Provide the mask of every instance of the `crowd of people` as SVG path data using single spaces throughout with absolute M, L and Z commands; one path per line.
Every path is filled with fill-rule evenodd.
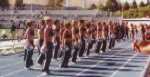
M 135 25 L 131 24 L 130 29 L 127 22 L 121 22 L 123 23 L 118 22 L 108 21 L 99 21 L 89 20 L 91 21 L 83 20 L 70 20 L 66 21 L 58 20 L 53 20 L 52 18 L 48 17 L 44 17 L 44 19 L 40 20 L 37 25 L 37 21 L 36 23 L 37 28 L 36 26 L 35 28 L 35 21 L 28 21 L 26 25 L 27 27 L 25 34 L 26 43 L 25 46 L 25 56 L 24 54 L 25 67 L 28 69 L 32 69 L 30 68 L 34 65 L 33 62 L 32 57 L 34 49 L 35 49 L 36 45 L 34 45 L 35 34 L 37 34 L 38 40 L 38 44 L 37 49 L 38 47 L 39 56 L 37 62 L 37 63 L 43 67 L 41 69 L 44 74 L 48 74 L 51 72 L 50 71 L 49 67 L 53 59 L 57 61 L 60 59 L 61 63 L 60 66 L 61 68 L 65 68 L 69 67 L 69 62 L 77 63 L 78 59 L 83 58 L 81 57 L 86 57 L 90 56 L 91 53 L 94 53 L 98 55 L 107 51 L 111 51 L 115 46 L 116 42 L 122 40 L 130 39 L 134 40 L 135 36 L 138 31 L 138 30 Z M 142 32 L 143 36 L 146 30 L 146 26 L 150 26 L 148 25 L 143 25 L 141 31 L 142 29 Z

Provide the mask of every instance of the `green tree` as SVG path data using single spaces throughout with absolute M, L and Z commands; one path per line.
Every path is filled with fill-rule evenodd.
M 132 5 L 132 9 L 133 7 L 134 9 L 138 7 L 136 1 L 134 0 Z
M 128 2 L 126 1 L 123 8 L 125 10 L 129 10 L 130 8 L 130 6 Z
M 108 9 L 112 8 L 112 0 L 107 0 L 105 7 L 105 10 L 109 10 Z
M 4 8 L 9 7 L 9 0 L 0 0 L 0 7 Z
M 146 5 L 142 0 L 139 6 L 141 7 L 145 7 Z
M 59 7 L 63 7 L 64 0 L 49 0 L 49 2 L 47 6 L 50 7 L 54 8 Z
M 123 6 L 121 3 L 118 3 L 118 10 L 122 10 Z
M 97 6 L 94 4 L 92 4 L 89 8 L 89 10 L 97 9 Z
M 111 11 L 115 11 L 119 10 L 119 5 L 117 1 L 115 0 L 107 0 L 105 8 L 105 10 L 109 10 L 108 9 Z
M 64 0 L 57 0 L 56 5 L 58 7 L 63 7 L 64 5 Z
M 21 8 L 22 8 L 24 4 L 23 5 L 23 0 L 16 0 L 15 6 Z
M 97 9 L 102 10 L 104 9 L 104 5 L 103 5 L 100 3 L 97 7 Z

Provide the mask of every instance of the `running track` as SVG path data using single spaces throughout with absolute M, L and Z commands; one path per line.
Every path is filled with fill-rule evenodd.
M 130 43 L 127 41 L 123 43 L 118 43 L 116 47 L 111 51 L 109 51 L 100 55 L 97 55 L 91 54 L 91 56 L 86 58 L 82 58 L 77 64 L 71 64 L 69 68 L 59 68 L 59 66 L 60 62 L 56 61 L 52 61 L 50 68 L 51 72 L 51 75 L 45 77 L 143 77 L 150 60 L 148 56 L 143 55 L 134 53 L 131 49 L 130 47 Z M 24 69 L 23 58 L 22 54 L 23 53 L 9 56 L 0 56 L 0 77 L 42 77 L 44 76 L 41 76 L 41 71 L 38 69 L 28 71 Z M 34 61 L 36 60 L 37 56 L 37 54 L 34 54 Z M 36 68 L 40 68 L 39 66 L 35 65 Z

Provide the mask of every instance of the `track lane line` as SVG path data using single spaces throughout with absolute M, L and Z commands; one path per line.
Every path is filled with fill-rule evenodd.
M 81 75 L 85 72 L 86 72 L 90 70 L 90 68 L 94 68 L 95 67 L 101 63 L 105 62 L 106 61 L 101 61 L 92 66 L 87 69 L 84 70 L 76 74 L 74 74 L 76 75 L 72 77 L 77 77 Z M 125 51 L 121 51 L 117 53 L 114 54 L 118 54 Z M 114 57 L 116 55 L 111 55 L 109 56 Z
M 149 68 L 150 57 L 150 55 L 146 62 L 148 62 L 148 64 L 143 68 L 146 69 L 142 71 L 140 75 L 140 77 L 144 77 L 146 73 L 148 66 Z
M 137 53 L 135 54 L 126 61 L 119 69 L 114 72 L 112 74 L 110 77 L 114 77 L 120 70 L 120 69 L 124 69 L 127 64 L 134 58 L 138 55 Z
M 9 73 L 11 74 L 8 73 L 8 75 L 2 75 L 2 77 L 6 77 L 19 73 L 23 71 L 25 71 L 25 69 L 21 69 L 14 71 Z M 101 63 L 106 61 L 101 61 L 102 62 L 98 62 L 96 65 L 92 65 L 95 67 L 96 66 L 100 63 Z M 118 53 L 114 53 L 117 54 L 125 51 L 119 51 Z M 112 57 L 116 56 L 114 55 L 113 53 Z M 16 63 L 13 65 L 18 65 Z M 13 64 L 7 66 L 9 66 L 9 67 Z M 22 63 L 21 60 L 20 62 Z M 87 71 L 89 70 L 88 68 Z M 120 45 L 122 45 L 121 43 Z M 78 72 L 77 74 L 79 74 Z M 111 55 L 110 54 L 110 56 L 111 56 Z M 36 59 L 36 58 L 35 57 L 35 59 Z M 91 65 L 91 67 L 92 67 L 92 66 Z M 83 71 L 84 71 L 84 70 L 83 69 Z M 76 74 L 75 75 L 76 77 Z M 0 75 L 0 77 L 1 77 L 1 76 Z

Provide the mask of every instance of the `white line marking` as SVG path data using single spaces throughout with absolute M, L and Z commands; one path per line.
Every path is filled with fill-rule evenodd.
M 114 72 L 113 73 L 110 77 L 114 77 L 120 70 L 120 69 L 124 69 L 127 64 L 134 58 L 139 54 L 134 54 L 131 58 L 126 61 L 119 69 Z
M 35 76 L 38 77 L 44 77 L 44 75 L 40 74 L 39 76 Z
M 87 69 L 84 70 L 79 73 L 75 74 L 75 77 L 78 76 L 79 76 L 83 73 L 90 70 L 90 68 L 96 67 L 97 65 L 103 62 L 106 62 L 104 61 L 99 61 L 99 62 L 94 65 L 93 65 Z
M 13 64 L 8 64 L 4 66 L 1 66 L 0 69 L 1 69 L 13 66 L 17 65 L 23 62 L 19 61 Z
M 83 73 L 90 70 L 90 68 L 96 67 L 97 65 L 103 62 L 106 62 L 104 61 L 99 61 L 99 62 L 94 65 L 93 65 L 87 69 L 84 70 L 74 75 L 76 76 L 73 77 L 79 76 Z M 112 54 L 114 55 L 110 55 L 110 57 L 114 57 L 116 55 Z M 120 52 L 116 53 L 114 54 L 117 54 L 122 53 Z M 122 50 L 122 52 L 123 52 L 123 51 Z
M 146 62 L 148 62 L 148 64 L 143 68 L 146 69 L 142 71 L 140 75 L 140 77 L 144 77 L 144 76 L 146 72 L 148 67 L 149 67 L 150 57 L 150 55 Z
M 16 74 L 25 70 L 24 68 L 17 70 L 6 74 L 1 76 L 0 77 L 8 77 L 8 76 Z M 0 69 L 3 69 L 4 68 L 13 66 L 23 63 L 22 61 L 19 61 L 15 63 L 12 65 L 13 64 L 9 64 L 5 66 L 0 67 Z M 37 59 L 35 58 L 34 58 L 32 59 Z
M 22 61 L 17 61 L 17 62 L 12 64 L 8 64 L 4 66 L 1 66 L 0 69 L 6 68 L 9 67 L 18 65 L 24 62 Z M 36 58 L 33 58 L 34 61 Z
M 7 77 L 15 74 L 21 72 L 25 70 L 26 69 L 19 69 L 21 70 L 14 71 L 10 73 L 4 74 L 6 75 L 0 76 L 1 77 Z
M 0 77 L 6 77 L 11 75 L 13 75 L 17 73 L 24 71 L 25 69 L 22 68 L 22 69 L 8 73 L 2 76 L 0 76 Z M 81 74 L 91 69 L 86 69 L 80 72 L 80 73 L 78 73 L 75 75 L 76 76 L 80 75 Z M 97 66 L 100 63 L 104 62 L 104 61 L 99 62 L 96 65 L 91 66 L 92 69 L 94 67 Z M 109 56 L 110 56 L 114 57 L 115 55 L 114 54 Z M 121 52 L 115 53 L 115 54 L 121 53 Z M 6 65 L 6 66 L 10 66 L 10 65 Z M 21 61 L 18 61 L 18 62 L 21 62 Z M 16 62 L 15 65 L 17 65 Z M 122 51 L 123 52 L 123 51 Z M 11 65 L 12 65 L 12 64 Z M 3 66 L 4 67 L 4 66 Z

